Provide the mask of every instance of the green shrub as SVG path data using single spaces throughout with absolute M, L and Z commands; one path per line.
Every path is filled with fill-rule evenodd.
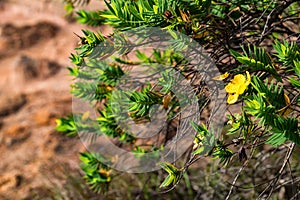
M 211 78 L 215 84 L 224 84 L 223 91 L 227 93 L 227 119 L 222 130 L 215 132 L 209 116 L 204 116 L 204 124 L 198 120 L 189 122 L 193 129 L 194 140 L 183 157 L 174 163 L 161 162 L 160 166 L 168 173 L 159 188 L 171 190 L 183 179 L 187 185 L 189 195 L 199 198 L 205 198 L 204 192 L 210 198 L 264 198 L 277 197 L 282 187 L 286 189 L 285 197 L 297 199 L 299 191 L 299 161 L 298 157 L 300 142 L 299 118 L 300 114 L 300 49 L 299 45 L 300 19 L 300 5 L 299 1 L 249 0 L 214 1 L 208 0 L 110 0 L 105 2 L 106 10 L 89 11 L 76 9 L 76 1 L 67 1 L 66 9 L 70 13 L 74 12 L 79 23 L 83 23 L 93 26 L 108 25 L 114 27 L 114 35 L 106 36 L 86 30 L 80 38 L 81 43 L 76 49 L 78 54 L 71 54 L 70 58 L 74 66 L 69 68 L 70 73 L 77 81 L 71 85 L 71 94 L 90 103 L 97 111 L 97 117 L 92 117 L 90 112 L 74 113 L 68 117 L 57 119 L 57 130 L 72 137 L 78 131 L 82 137 L 91 133 L 108 136 L 117 146 L 133 153 L 137 157 L 156 160 L 168 141 L 173 139 L 182 119 L 177 117 L 183 112 L 181 106 L 191 104 L 189 96 L 179 98 L 172 89 L 179 81 L 170 74 L 173 70 L 190 82 L 198 104 L 197 116 L 204 113 L 214 101 L 211 97 L 213 91 L 205 92 L 209 84 L 203 80 L 198 69 L 178 49 L 192 48 L 187 38 L 192 39 L 206 50 L 222 74 Z M 87 183 L 96 191 L 105 191 L 117 178 L 119 173 L 112 165 L 119 158 L 111 157 L 108 161 L 105 156 L 90 152 L 81 153 L 82 167 Z M 151 52 L 142 52 L 130 47 L 125 34 L 134 30 L 136 34 L 149 34 L 143 30 L 151 27 L 167 31 L 172 39 L 172 48 L 165 50 L 155 49 Z M 163 107 L 167 116 L 165 127 L 166 131 L 161 131 L 161 136 L 156 140 L 141 140 L 127 130 L 128 119 L 137 124 L 147 123 L 155 116 L 152 108 L 156 105 Z M 130 72 L 131 67 L 150 65 L 153 78 L 141 87 L 124 92 L 118 93 L 120 80 Z M 194 178 L 198 176 L 193 167 L 200 160 L 219 161 L 212 177 L 200 177 L 207 184 L 199 183 L 200 188 L 193 185 L 198 183 Z M 201 169 L 206 176 L 211 175 L 209 165 Z M 160 70 L 160 65 L 169 66 L 170 70 Z M 134 85 L 136 76 L 128 76 Z M 222 170 L 226 171 L 227 178 L 222 177 Z M 248 196 L 242 193 L 246 190 L 250 192 Z M 113 56 L 117 48 L 118 56 Z M 101 58 L 110 57 L 108 61 Z M 149 158 L 148 152 L 153 152 Z M 189 167 L 193 173 L 189 174 Z M 287 188 L 292 185 L 292 190 Z

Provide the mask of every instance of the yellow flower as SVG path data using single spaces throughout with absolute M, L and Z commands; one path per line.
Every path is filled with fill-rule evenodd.
M 248 71 L 246 71 L 246 76 L 245 76 L 241 74 L 235 75 L 234 77 L 228 85 L 226 85 L 225 89 L 227 93 L 229 93 L 228 99 L 227 100 L 228 104 L 234 104 L 238 99 L 239 95 L 243 94 L 247 88 L 251 81 L 250 75 Z

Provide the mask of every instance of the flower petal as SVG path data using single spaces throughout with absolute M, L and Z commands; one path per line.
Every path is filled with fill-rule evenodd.
M 245 76 L 241 74 L 236 74 L 238 75 L 235 75 L 233 80 L 231 81 L 233 84 L 237 84 L 240 85 L 245 83 L 246 81 L 246 77 Z
M 227 78 L 230 74 L 227 72 L 223 74 L 212 78 L 214 79 L 212 80 L 223 80 Z
M 226 92 L 229 93 L 236 93 L 238 89 L 238 86 L 236 84 L 228 83 L 225 87 Z
M 248 85 L 244 84 L 242 86 L 241 84 L 238 88 L 237 93 L 238 94 L 240 95 L 244 93 L 247 88 Z
M 236 94 L 229 94 L 227 101 L 228 104 L 234 104 L 238 99 L 239 95 L 235 93 Z

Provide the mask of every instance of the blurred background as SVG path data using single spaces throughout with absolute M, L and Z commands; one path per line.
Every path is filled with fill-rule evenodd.
M 0 135 L 0 199 L 53 199 L 56 195 L 60 199 L 64 196 L 73 199 L 83 199 L 91 197 L 83 184 L 79 174 L 79 165 L 78 152 L 85 149 L 77 138 L 68 138 L 55 131 L 55 118 L 70 114 L 72 98 L 69 92 L 71 81 L 66 66 L 70 65 L 68 57 L 78 42 L 78 38 L 74 33 L 81 34 L 81 29 L 88 28 L 66 17 L 62 0 L 0 0 Z M 98 8 L 103 4 L 99 1 L 94 1 L 88 7 Z M 80 196 L 76 191 L 82 190 Z M 66 189 L 69 187 L 75 187 L 72 189 Z M 61 190 L 65 187 L 66 191 Z

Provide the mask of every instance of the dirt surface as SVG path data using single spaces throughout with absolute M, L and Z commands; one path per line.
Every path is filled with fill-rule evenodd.
M 0 199 L 40 199 L 49 192 L 51 187 L 63 187 L 66 182 L 65 177 L 73 171 L 78 172 L 78 152 L 85 149 L 78 138 L 70 139 L 54 130 L 56 118 L 67 114 L 71 112 L 72 99 L 69 93 L 71 80 L 65 67 L 71 65 L 68 58 L 78 41 L 74 33 L 80 34 L 86 27 L 70 21 L 65 18 L 62 2 L 52 0 L 20 0 L 0 1 L 0 131 Z M 95 2 L 91 7 L 100 6 L 100 2 Z

